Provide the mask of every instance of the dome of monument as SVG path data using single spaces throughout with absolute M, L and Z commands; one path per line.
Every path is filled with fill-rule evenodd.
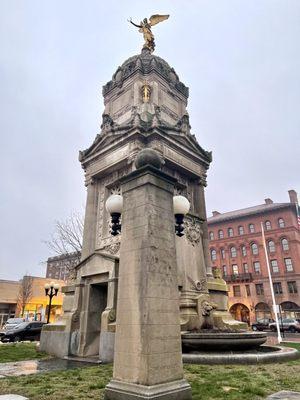
M 103 88 L 103 94 L 104 96 L 111 91 L 114 87 L 121 87 L 124 81 L 130 76 L 134 73 L 138 71 L 145 75 L 146 75 L 154 71 L 163 77 L 169 84 L 175 88 L 180 92 L 187 98 L 189 93 L 187 87 L 180 81 L 178 76 L 175 71 L 165 60 L 158 56 L 152 54 L 147 48 L 143 48 L 140 54 L 135 55 L 127 59 L 117 70 L 114 74 L 111 81 L 108 82 Z

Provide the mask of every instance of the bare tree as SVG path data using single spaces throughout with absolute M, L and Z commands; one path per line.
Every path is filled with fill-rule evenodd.
M 33 278 L 30 276 L 24 276 L 21 282 L 21 283 L 18 295 L 18 299 L 17 304 L 18 302 L 18 307 L 20 308 L 22 317 L 24 317 L 24 313 L 26 305 L 28 304 L 32 297 L 33 282 Z
M 84 219 L 82 214 L 73 212 L 65 221 L 55 221 L 54 230 L 50 240 L 44 242 L 52 252 L 53 252 L 58 256 L 65 256 L 66 260 L 65 265 L 69 272 L 71 279 L 73 274 L 72 273 L 79 262 L 81 256 L 83 233 Z

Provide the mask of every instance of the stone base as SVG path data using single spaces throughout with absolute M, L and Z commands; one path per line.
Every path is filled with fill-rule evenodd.
M 64 329 L 66 326 L 62 325 L 49 324 L 42 329 L 40 340 L 40 346 L 39 350 L 41 351 L 57 357 L 62 358 L 68 355 L 69 353 L 70 332 L 66 332 Z
M 99 358 L 102 363 L 112 363 L 114 358 L 114 353 L 115 333 L 113 332 L 101 332 L 100 335 L 99 357 Z
M 105 392 L 105 400 L 140 400 L 144 399 L 167 400 L 192 400 L 192 394 L 190 385 L 186 381 L 185 379 L 175 381 L 151 386 L 147 386 L 124 382 L 116 380 L 112 380 L 106 387 Z

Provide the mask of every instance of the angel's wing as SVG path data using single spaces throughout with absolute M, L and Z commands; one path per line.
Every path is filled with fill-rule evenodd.
M 149 19 L 151 27 L 152 26 L 158 24 L 158 23 L 163 21 L 169 18 L 169 15 L 164 15 L 154 14 L 156 15 L 152 15 Z

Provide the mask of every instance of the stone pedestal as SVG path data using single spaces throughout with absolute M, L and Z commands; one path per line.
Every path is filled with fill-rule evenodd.
M 177 282 L 177 268 L 175 246 L 173 203 L 174 184 L 176 180 L 151 166 L 144 166 L 123 178 L 122 190 L 123 196 L 122 231 L 122 240 L 121 245 L 115 347 L 113 380 L 106 387 L 105 398 L 111 400 L 120 399 L 191 399 L 191 390 L 189 385 L 183 378 L 179 313 L 179 298 Z

